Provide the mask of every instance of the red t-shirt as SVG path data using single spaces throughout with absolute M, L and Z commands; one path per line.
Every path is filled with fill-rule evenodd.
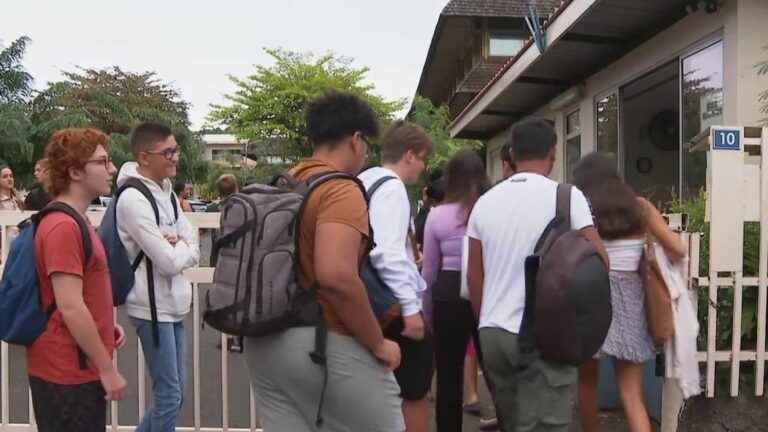
M 36 265 L 42 305 L 45 310 L 53 303 L 54 298 L 50 276 L 55 273 L 63 273 L 80 276 L 83 280 L 83 296 L 85 304 L 92 315 L 102 340 L 108 352 L 112 355 L 115 345 L 114 318 L 111 282 L 105 251 L 96 231 L 88 224 L 92 246 L 92 256 L 84 270 L 84 249 L 80 230 L 76 222 L 69 215 L 57 212 L 46 216 L 39 225 L 35 237 Z M 65 324 L 60 311 L 56 310 L 52 315 L 44 332 L 27 350 L 28 374 L 52 383 L 67 385 L 80 384 L 99 380 L 97 369 L 88 361 L 88 369 L 81 370 L 79 366 L 78 346 Z

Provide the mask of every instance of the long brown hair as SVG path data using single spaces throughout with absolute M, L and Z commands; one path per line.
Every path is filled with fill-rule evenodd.
M 10 189 L 9 194 L 9 199 L 15 202 L 16 206 L 21 210 L 23 210 L 23 204 L 22 200 L 18 196 L 15 186 Z M 0 174 L 5 169 L 9 169 L 13 175 L 12 169 L 9 164 L 0 163 Z
M 582 158 L 574 169 L 574 185 L 581 189 L 591 204 L 598 232 L 603 239 L 614 240 L 642 234 L 646 228 L 646 223 L 642 208 L 633 189 L 622 180 L 617 171 L 615 159 L 606 156 L 598 153 L 593 153 Z
M 479 198 L 489 187 L 489 182 L 482 159 L 472 150 L 465 149 L 458 152 L 449 160 L 446 166 L 444 175 L 445 181 L 445 196 L 444 203 L 459 203 L 466 213 L 463 223 L 467 223 L 472 209 L 474 205 Z

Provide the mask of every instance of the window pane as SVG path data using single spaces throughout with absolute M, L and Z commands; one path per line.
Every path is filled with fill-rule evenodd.
M 575 166 L 581 158 L 581 136 L 576 136 L 566 141 L 566 177 L 568 182 L 573 181 L 573 170 Z
M 701 132 L 713 125 L 719 125 L 723 123 L 723 45 L 721 41 L 682 60 L 682 105 L 683 111 L 682 118 L 684 151 L 683 160 L 683 199 L 694 198 L 706 184 L 706 152 L 687 152 L 689 141 Z
M 597 102 L 596 106 L 597 116 L 597 151 L 605 153 L 615 158 L 619 157 L 618 156 L 618 98 L 616 92 Z
M 523 45 L 522 39 L 510 36 L 495 35 L 491 35 L 489 46 L 490 56 L 512 56 L 516 54 Z
M 566 117 L 566 133 L 569 134 L 576 133 L 580 132 L 580 125 L 579 110 Z

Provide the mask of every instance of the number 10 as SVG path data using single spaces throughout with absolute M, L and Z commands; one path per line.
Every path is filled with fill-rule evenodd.
M 735 132 L 728 132 L 730 133 L 723 132 L 719 132 L 719 133 L 721 137 L 721 141 L 729 146 L 734 146 L 736 143 L 736 136 Z

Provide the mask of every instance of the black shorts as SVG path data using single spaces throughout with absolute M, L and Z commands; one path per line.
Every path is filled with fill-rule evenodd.
M 76 385 L 64 385 L 48 382 L 30 375 L 29 379 L 33 405 L 39 432 L 62 432 L 67 431 L 90 432 L 104 432 L 106 425 L 106 417 L 107 403 L 104 390 L 99 381 Z
M 401 363 L 394 373 L 401 390 L 401 397 L 405 400 L 421 400 L 426 396 L 431 386 L 433 371 L 433 341 L 430 333 L 426 331 L 424 339 L 417 341 L 401 335 L 404 325 L 403 318 L 399 318 L 388 326 L 384 333 L 385 337 L 398 343 L 401 350 Z

